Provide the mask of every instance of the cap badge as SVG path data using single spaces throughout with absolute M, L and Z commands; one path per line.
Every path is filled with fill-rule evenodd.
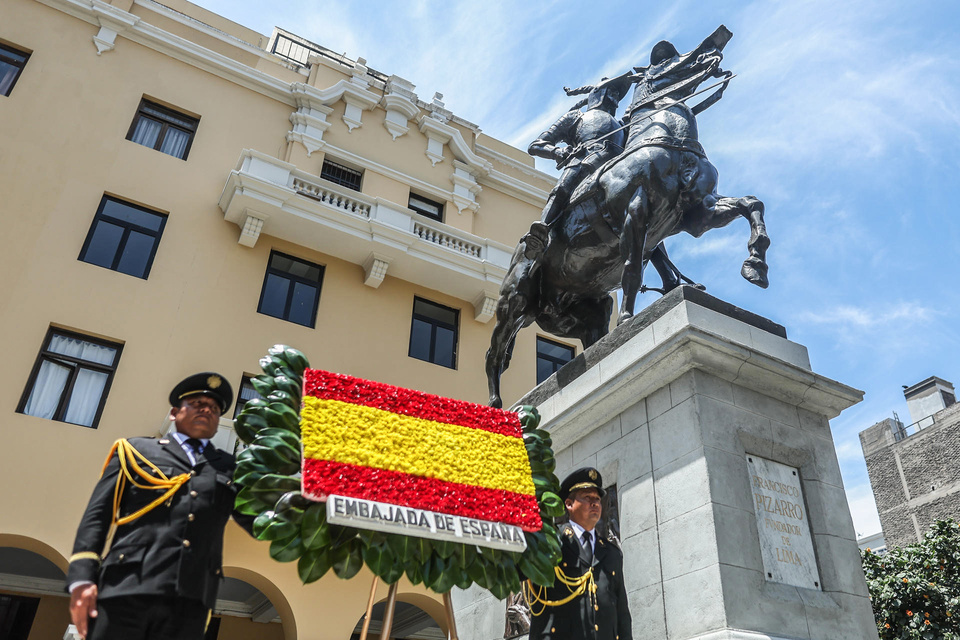
M 588 473 L 588 475 L 590 479 L 595 481 L 597 478 L 597 473 L 595 470 L 591 469 Z
M 221 377 L 214 375 L 207 377 L 207 385 L 212 389 L 216 389 L 220 387 L 222 383 Z

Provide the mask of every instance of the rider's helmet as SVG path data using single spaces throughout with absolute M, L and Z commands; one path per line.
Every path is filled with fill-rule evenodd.
M 679 54 L 674 45 L 668 41 L 664 40 L 657 43 L 652 50 L 650 64 L 654 66 L 679 55 Z
M 587 109 L 593 109 L 600 108 L 606 104 L 611 105 L 615 110 L 623 96 L 623 89 L 616 83 L 607 83 L 608 78 L 604 77 L 590 92 L 587 99 Z

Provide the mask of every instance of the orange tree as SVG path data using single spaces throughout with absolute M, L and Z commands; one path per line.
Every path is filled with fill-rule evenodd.
M 953 520 L 935 522 L 920 543 L 899 548 L 893 548 L 881 556 L 868 550 L 862 553 L 862 561 L 881 640 L 905 639 L 927 639 L 960 640 L 960 526 Z

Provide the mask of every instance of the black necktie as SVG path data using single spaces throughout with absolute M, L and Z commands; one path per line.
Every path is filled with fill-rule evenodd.
M 593 551 L 591 543 L 591 535 L 589 531 L 584 531 L 582 535 L 583 546 L 586 553 L 586 557 L 589 564 L 592 565 L 593 561 Z
M 185 442 L 193 451 L 195 460 L 199 461 L 200 454 L 203 448 L 203 444 L 201 440 L 190 437 Z

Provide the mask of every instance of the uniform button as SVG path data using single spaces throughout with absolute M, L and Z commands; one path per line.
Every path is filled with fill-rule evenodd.
M 196 498 L 198 496 L 198 492 L 196 490 L 192 490 L 190 493 L 190 495 L 192 498 Z
M 564 562 L 563 565 L 565 567 L 567 567 L 568 566 L 566 562 Z
M 120 561 L 124 560 L 125 556 L 126 555 L 122 553 L 120 554 L 119 554 L 118 558 Z
M 594 607 L 595 611 L 598 611 L 599 608 L 598 605 L 595 605 Z
M 221 570 L 219 569 L 218 569 L 214 572 L 216 573 L 214 574 L 219 576 L 221 574 Z
M 196 472 L 195 470 L 191 470 L 190 474 L 188 474 L 192 477 L 196 476 Z
M 552 627 L 551 629 L 551 633 L 555 633 L 556 631 L 555 627 Z
M 186 539 L 184 541 L 183 539 L 182 545 L 187 548 L 190 547 L 190 541 Z
M 614 576 L 616 575 L 616 572 L 615 571 L 611 571 L 611 575 Z
M 193 513 L 189 513 L 187 519 L 191 522 L 195 520 L 195 516 Z
M 598 625 L 595 625 L 595 631 L 598 631 L 599 629 Z
M 233 480 L 231 479 L 232 480 L 228 480 L 226 484 L 229 486 L 231 486 L 233 484 Z

